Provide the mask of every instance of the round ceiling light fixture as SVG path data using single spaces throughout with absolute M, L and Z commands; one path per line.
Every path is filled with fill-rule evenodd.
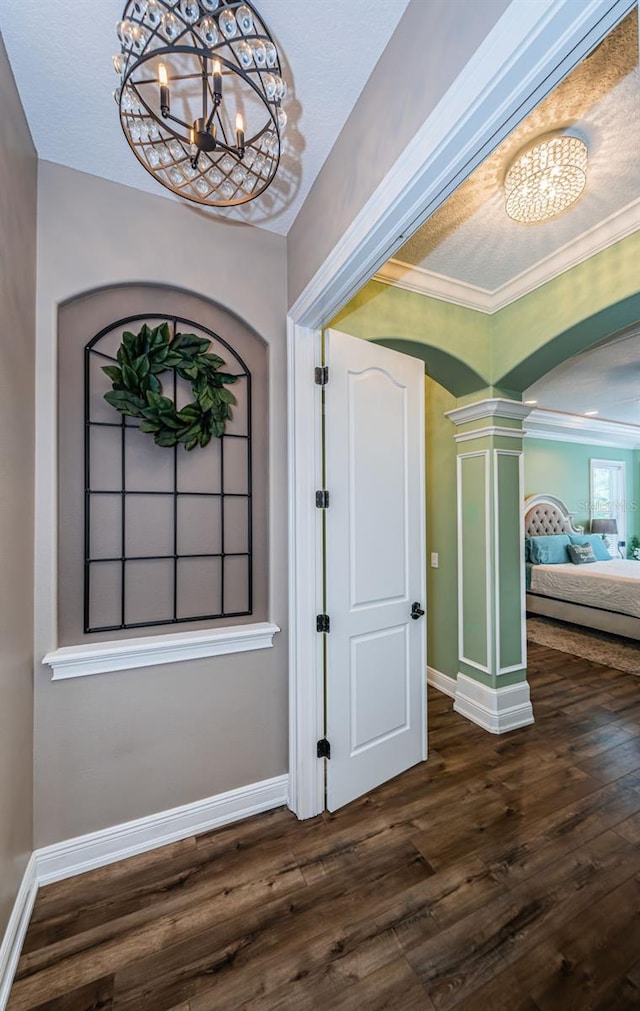
M 550 219 L 563 212 L 579 199 L 585 189 L 587 178 L 587 147 L 582 140 L 574 136 L 554 134 L 538 139 L 520 152 L 511 164 L 506 174 L 504 182 L 506 213 L 515 221 L 527 223 L 539 223 Z
M 116 29 L 121 48 L 112 61 L 121 82 L 114 92 L 125 137 L 142 166 L 162 185 L 185 199 L 204 205 L 223 208 L 243 204 L 261 195 L 273 181 L 279 164 L 286 114 L 280 105 L 286 93 L 278 50 L 260 15 L 248 0 L 128 0 Z

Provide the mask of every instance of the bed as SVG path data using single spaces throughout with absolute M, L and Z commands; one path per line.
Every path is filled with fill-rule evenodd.
M 612 558 L 599 560 L 585 564 L 575 564 L 561 553 L 568 536 L 570 542 L 583 540 L 584 529 L 573 524 L 572 515 L 561 500 L 551 495 L 542 494 L 529 497 L 525 502 L 524 523 L 527 580 L 526 609 L 528 613 L 552 617 L 579 625 L 640 640 L 640 561 Z

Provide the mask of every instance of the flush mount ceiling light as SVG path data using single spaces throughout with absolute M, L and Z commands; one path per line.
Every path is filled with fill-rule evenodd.
M 520 152 L 507 171 L 504 183 L 506 211 L 509 217 L 518 222 L 537 223 L 551 219 L 571 206 L 581 195 L 586 185 L 587 174 L 587 148 L 583 141 L 576 137 L 564 135 L 551 135 L 535 141 Z
M 128 142 L 141 164 L 159 183 L 185 199 L 208 206 L 227 207 L 245 203 L 261 195 L 274 180 L 280 159 L 282 134 L 287 117 L 280 105 L 287 89 L 282 77 L 278 50 L 260 15 L 247 0 L 129 0 L 115 29 L 122 48 L 112 62 L 121 82 L 113 95 L 119 107 L 121 124 Z

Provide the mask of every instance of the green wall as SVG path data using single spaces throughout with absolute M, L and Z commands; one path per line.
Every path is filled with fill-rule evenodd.
M 561 362 L 640 318 L 639 275 L 637 265 L 640 261 L 640 231 L 623 239 L 491 315 L 371 280 L 332 321 L 331 326 L 364 339 L 374 340 L 424 359 L 426 372 L 459 398 L 478 399 L 468 395 L 477 392 L 483 396 L 510 395 L 514 397 Z M 416 342 L 413 350 L 407 342 Z
M 456 445 L 454 439 L 455 427 L 443 414 L 456 407 L 456 399 L 443 387 L 429 377 L 425 377 L 426 429 L 427 585 L 427 661 L 429 666 L 452 677 L 456 677 L 458 672 L 457 610 L 457 534 L 456 511 Z M 430 552 L 438 552 L 439 566 L 436 570 L 430 566 Z
M 626 465 L 627 489 L 627 540 L 634 535 L 640 537 L 640 451 L 615 449 L 608 447 L 569 443 L 526 437 L 524 444 L 525 476 L 525 495 L 549 493 L 561 499 L 575 515 L 575 522 L 580 525 L 588 524 L 589 518 L 588 504 L 590 497 L 590 458 L 623 461 Z
M 579 264 L 492 315 L 492 347 L 491 380 L 493 384 L 522 391 L 566 359 L 640 319 L 640 278 L 638 267 L 640 260 L 640 231 L 623 239 Z
M 640 232 L 622 240 L 491 315 L 374 281 L 369 282 L 329 325 L 363 339 L 373 340 L 424 360 L 426 377 L 428 664 L 436 670 L 455 677 L 458 671 L 457 617 L 456 454 L 453 426 L 443 414 L 461 403 L 493 396 L 511 396 L 518 400 L 521 391 L 561 362 L 640 317 L 637 264 L 640 260 Z M 628 500 L 639 508 L 628 513 L 627 538 L 640 535 L 640 453 L 635 452 L 525 439 L 526 495 L 545 491 L 561 498 L 577 513 L 576 522 L 584 522 L 588 510 L 578 505 L 589 500 L 589 457 L 624 459 L 627 464 Z M 430 552 L 439 553 L 439 569 L 430 567 Z
M 491 317 L 483 313 L 376 281 L 370 281 L 331 322 L 330 326 L 357 337 L 377 341 L 425 360 L 426 373 L 460 397 L 472 389 L 456 391 L 455 385 L 472 373 L 475 378 L 475 390 L 487 386 L 490 367 L 490 339 Z M 417 346 L 412 349 L 398 346 L 397 341 L 414 342 Z M 423 358 L 422 348 L 427 349 Z
M 462 557 L 462 620 L 463 628 L 461 657 L 487 668 L 490 662 L 490 640 L 487 625 L 487 614 L 492 605 L 491 588 L 487 588 L 485 560 L 491 549 L 490 533 L 487 529 L 487 512 L 486 503 L 490 494 L 491 480 L 487 457 L 475 455 L 460 459 L 460 505 L 462 519 L 460 545 Z

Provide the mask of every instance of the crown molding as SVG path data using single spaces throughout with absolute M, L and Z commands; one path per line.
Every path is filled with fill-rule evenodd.
M 600 419 L 590 418 L 579 415 L 539 408 L 532 411 L 525 423 L 525 434 L 531 437 L 553 441 L 567 442 L 634 450 L 640 449 L 640 426 Z
M 513 279 L 492 292 L 494 303 L 492 312 L 496 312 L 553 279 L 632 234 L 640 228 L 640 198 L 585 232 Z
M 491 315 L 558 276 L 640 229 L 640 198 L 585 232 L 494 290 L 487 289 L 414 266 L 394 258 L 385 263 L 373 277 L 377 281 Z
M 531 413 L 532 408 L 520 402 L 502 398 L 489 398 L 461 406 L 445 413 L 446 417 L 450 419 L 456 426 L 490 417 L 498 417 L 517 420 L 523 420 Z
M 418 294 L 431 297 L 488 314 L 493 314 L 493 293 L 489 290 L 449 277 L 435 273 L 418 266 L 413 266 L 393 257 L 374 275 L 373 280 Z

